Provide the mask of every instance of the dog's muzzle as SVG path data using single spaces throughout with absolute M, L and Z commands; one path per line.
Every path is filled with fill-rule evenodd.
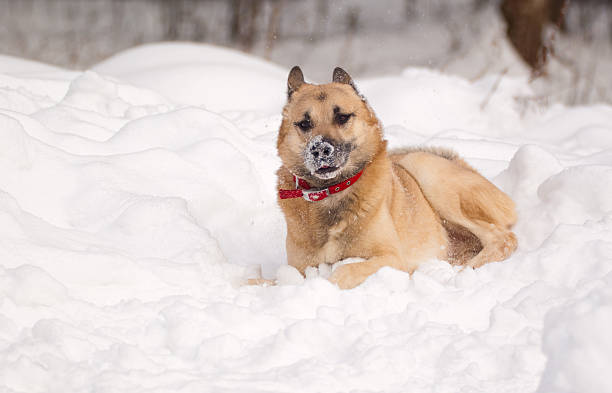
M 341 144 L 320 135 L 317 135 L 308 142 L 304 152 L 304 159 L 306 166 L 313 175 L 324 178 L 332 177 L 337 170 L 345 164 L 347 153 Z

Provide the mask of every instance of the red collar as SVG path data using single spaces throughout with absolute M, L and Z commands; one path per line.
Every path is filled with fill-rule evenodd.
M 362 174 L 364 170 L 361 170 L 354 176 L 341 182 L 320 190 L 310 190 L 310 184 L 303 179 L 293 176 L 296 186 L 296 190 L 285 190 L 283 189 L 279 190 L 279 195 L 280 199 L 286 199 L 303 197 L 306 200 L 312 202 L 319 201 L 324 199 L 331 195 L 342 191 L 354 184 Z M 303 189 L 299 189 L 300 186 Z

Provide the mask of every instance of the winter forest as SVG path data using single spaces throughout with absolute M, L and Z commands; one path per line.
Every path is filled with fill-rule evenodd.
M 541 100 L 561 101 L 571 105 L 612 100 L 612 81 L 606 70 L 612 67 L 612 2 L 605 0 L 455 0 L 331 0 L 0 0 L 0 50 L 4 53 L 73 68 L 84 69 L 122 50 L 141 44 L 162 41 L 202 42 L 235 48 L 289 67 L 297 63 L 310 66 L 316 78 L 324 78 L 331 64 L 343 64 L 360 77 L 400 71 L 405 65 L 427 67 L 462 76 L 474 80 L 488 73 L 519 74 L 522 64 L 513 64 L 503 57 L 504 50 L 499 48 L 508 40 L 522 53 L 522 59 L 540 75 L 546 66 L 546 78 L 535 82 Z
M 612 393 L 612 223 L 612 1 L 599 0 L 0 0 L 0 391 L 9 393 L 78 392 L 283 393 L 336 392 L 371 393 Z M 307 83 L 330 83 L 338 65 L 351 75 L 335 72 L 333 78 L 362 108 L 371 107 L 380 147 L 453 150 L 471 174 L 477 173 L 514 203 L 517 220 L 511 227 L 518 247 L 502 261 L 491 259 L 476 269 L 444 258 L 444 244 L 410 272 L 384 265 L 353 289 L 342 289 L 330 278 L 340 269 L 369 262 L 360 250 L 300 271 L 291 264 L 287 219 L 280 200 L 282 125 L 313 143 L 311 118 L 288 122 L 287 96 L 305 82 L 290 69 L 299 64 Z M 423 193 L 424 202 L 396 214 L 409 221 L 431 205 L 421 182 L 401 200 L 413 202 Z M 358 202 L 373 161 L 365 159 L 359 181 L 322 202 L 352 194 Z M 443 196 L 458 185 L 476 189 L 452 172 L 437 183 Z M 323 238 L 365 232 L 362 225 L 312 233 Z M 330 116 L 338 130 L 361 116 L 359 110 L 339 116 Z M 392 237 L 373 230 L 356 245 L 366 245 Z M 307 233 L 313 214 L 303 213 L 293 233 Z M 481 240 L 499 230 L 476 208 L 483 220 Z M 421 225 L 401 233 L 414 242 L 428 229 Z M 333 254 L 327 243 L 302 256 Z M 390 201 L 393 187 L 371 187 Z M 298 178 L 288 192 L 306 192 Z M 288 149 L 307 161 L 308 150 Z M 297 198 L 300 213 L 312 202 Z M 440 227 L 446 218 L 440 214 L 431 219 Z M 438 166 L 427 165 L 424 172 L 433 174 Z M 510 241 L 498 248 L 506 253 Z

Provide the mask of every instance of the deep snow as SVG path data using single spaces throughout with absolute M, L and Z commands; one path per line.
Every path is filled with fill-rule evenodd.
M 530 91 L 524 80 L 512 77 L 487 77 L 474 82 L 423 69 L 356 82 L 382 120 L 391 146 L 423 144 L 452 147 L 517 201 L 519 250 L 506 262 L 489 264 L 477 270 L 461 270 L 441 261 L 426 263 L 413 276 L 386 268 L 352 291 L 342 291 L 314 274 L 301 283 L 284 264 L 284 222 L 275 201 L 276 139 L 288 70 L 221 48 L 183 44 L 159 44 L 126 51 L 81 74 L 8 57 L 0 57 L 0 390 L 10 392 L 338 392 L 533 392 L 602 393 L 612 391 L 612 339 L 608 329 L 612 326 L 612 106 L 524 108 L 513 98 Z M 240 285 L 261 268 L 265 277 L 275 277 L 278 267 L 284 285 L 265 287 Z

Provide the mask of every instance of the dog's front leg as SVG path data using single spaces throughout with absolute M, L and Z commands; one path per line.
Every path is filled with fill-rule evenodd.
M 373 257 L 363 262 L 344 264 L 335 269 L 329 279 L 332 283 L 337 284 L 340 289 L 350 289 L 359 285 L 371 275 L 375 273 L 381 268 L 387 266 L 401 270 L 405 270 L 402 266 L 400 259 L 394 255 L 386 255 L 382 256 Z

